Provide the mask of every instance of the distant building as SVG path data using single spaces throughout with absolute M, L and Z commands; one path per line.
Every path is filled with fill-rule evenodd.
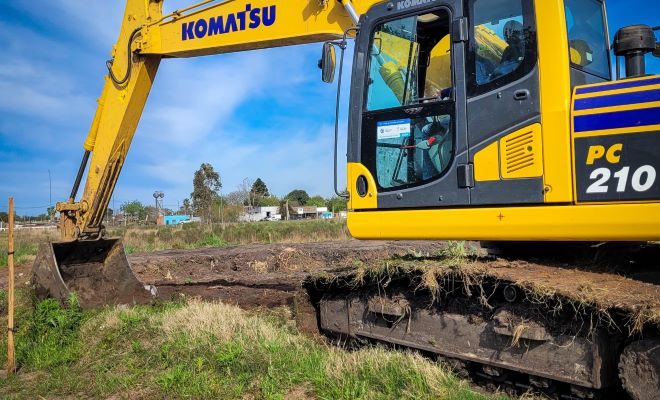
M 245 213 L 238 218 L 242 221 L 258 221 L 266 219 L 282 219 L 280 212 L 280 207 L 276 206 L 265 206 L 263 207 L 247 207 Z
M 315 219 L 320 218 L 322 214 L 328 212 L 327 207 L 305 206 L 295 207 L 293 216 L 292 214 L 290 219 Z
M 158 221 L 160 226 L 161 222 L 162 220 L 162 226 L 163 225 L 177 225 L 186 222 L 191 221 L 191 217 L 187 215 L 165 215 L 167 216 L 162 216 L 162 219 L 159 217 Z

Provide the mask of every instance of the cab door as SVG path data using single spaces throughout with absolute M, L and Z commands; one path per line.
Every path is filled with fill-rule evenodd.
M 349 119 L 349 137 L 348 162 L 363 166 L 364 173 L 349 175 L 349 186 L 352 196 L 373 196 L 377 201 L 369 203 L 353 201 L 353 204 L 371 204 L 379 209 L 396 209 L 466 205 L 470 202 L 470 180 L 466 123 L 466 98 L 464 74 L 466 20 L 462 18 L 462 5 L 460 0 L 434 1 L 413 1 L 405 0 L 373 6 L 362 18 L 356 44 L 351 92 L 351 111 Z M 365 188 L 369 183 L 375 187 Z
M 475 180 L 471 192 L 471 205 L 505 204 L 510 205 L 544 203 L 542 135 L 540 105 L 540 89 L 534 5 L 532 0 L 465 0 L 466 13 L 469 17 L 470 24 L 468 45 L 466 49 L 467 121 L 469 152 Z

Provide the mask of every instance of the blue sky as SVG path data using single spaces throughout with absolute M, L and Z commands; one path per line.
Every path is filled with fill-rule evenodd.
M 191 59 L 163 60 L 115 192 L 114 201 L 117 207 L 124 201 L 138 199 L 149 204 L 153 202 L 152 193 L 157 190 L 165 192 L 165 205 L 173 208 L 192 191 L 192 175 L 202 162 L 211 162 L 222 176 L 224 193 L 233 191 L 244 178 L 262 178 L 274 194 L 283 195 L 295 188 L 302 188 L 313 194 L 332 195 L 332 156 L 335 86 L 323 84 L 316 64 L 320 54 L 321 44 L 308 45 Z M 105 62 L 118 34 L 125 2 L 102 0 L 61 0 L 15 1 L 1 0 L 0 41 L 3 45 L 0 60 L 0 210 L 6 210 L 6 197 L 14 196 L 19 214 L 40 214 L 49 203 L 49 169 L 52 177 L 52 202 L 65 200 L 71 188 L 82 153 L 82 145 L 92 119 L 106 72 Z M 634 23 L 660 24 L 659 11 L 649 9 L 650 1 L 630 0 L 608 2 L 610 29 Z M 166 0 L 166 12 L 194 3 L 190 0 Z M 660 72 L 660 63 L 655 59 L 649 67 Z M 343 133 L 340 142 L 340 155 L 345 151 L 345 141 Z M 344 177 L 344 168 L 340 158 L 340 177 Z

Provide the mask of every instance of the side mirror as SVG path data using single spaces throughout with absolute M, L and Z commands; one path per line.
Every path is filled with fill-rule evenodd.
M 335 67 L 336 61 L 334 45 L 326 41 L 323 46 L 322 57 L 319 63 L 319 67 L 322 71 L 322 81 L 326 83 L 332 83 L 334 79 Z

